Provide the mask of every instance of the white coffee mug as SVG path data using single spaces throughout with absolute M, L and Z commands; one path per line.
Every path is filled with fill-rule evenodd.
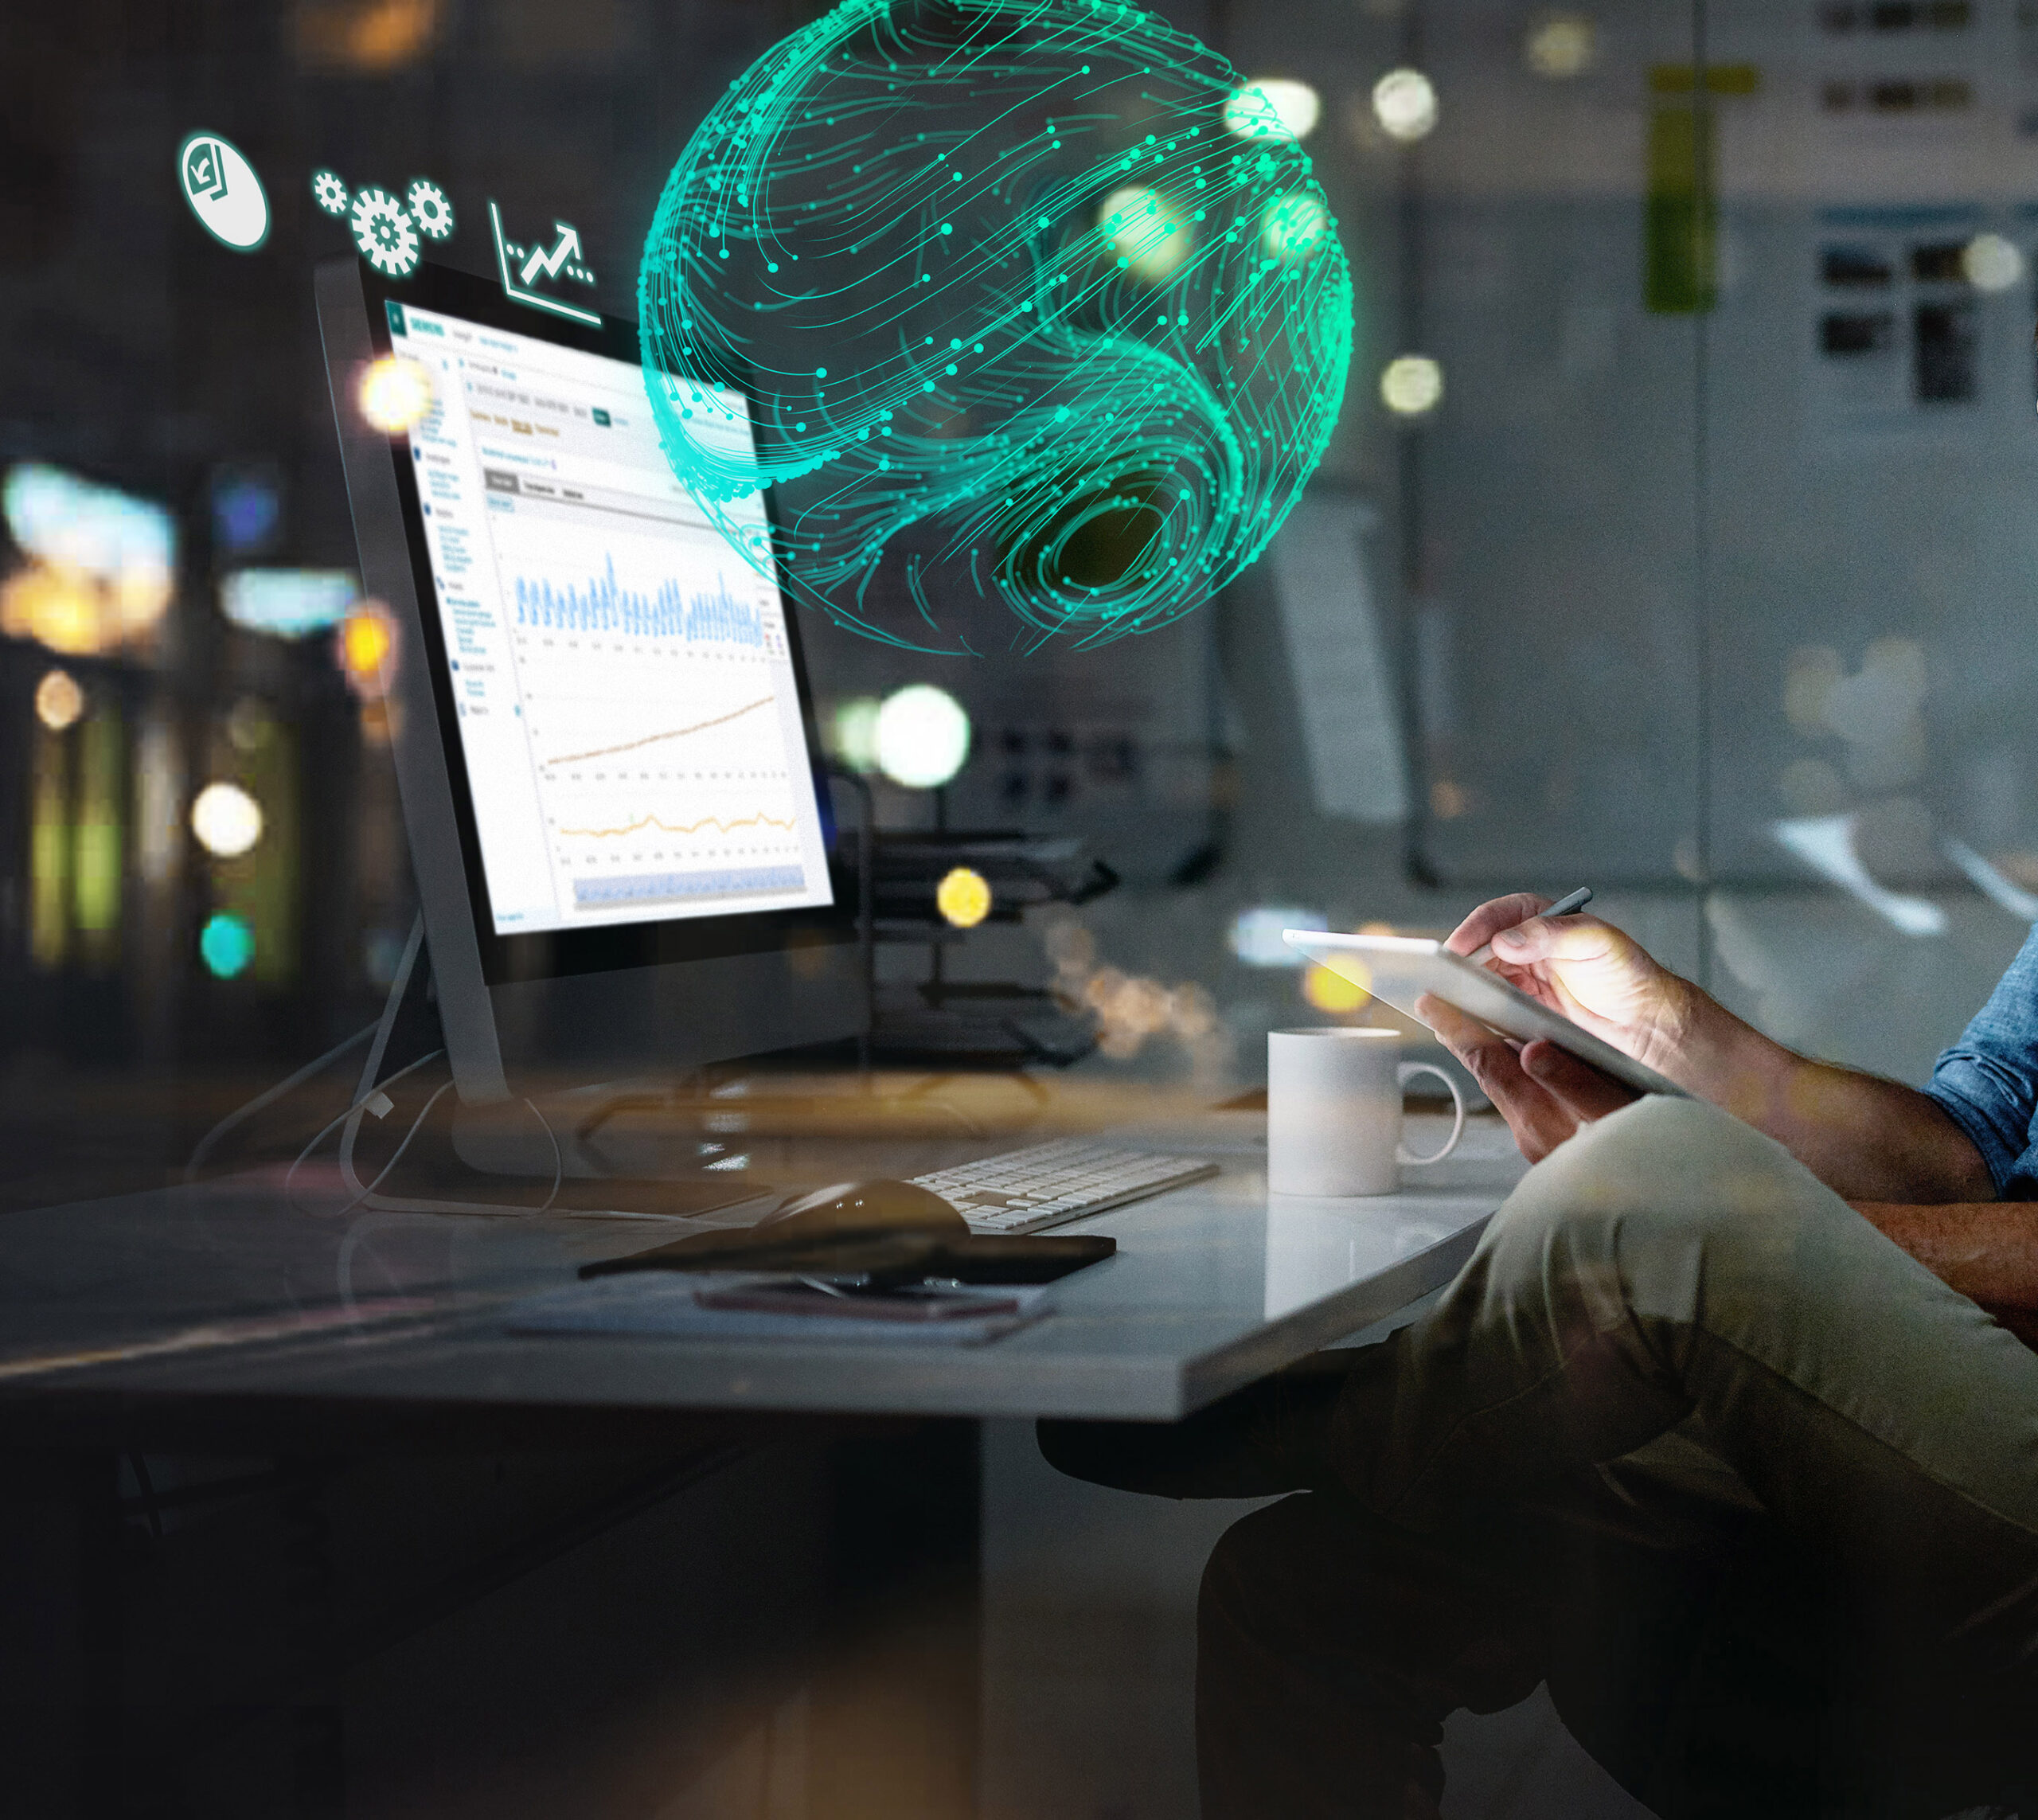
M 1401 1166 L 1420 1167 L 1441 1161 L 1455 1150 L 1464 1129 L 1466 1107 L 1458 1085 L 1442 1068 L 1427 1062 L 1401 1062 L 1400 1033 L 1380 1027 L 1332 1027 L 1271 1032 L 1268 1039 L 1268 1186 L 1274 1193 L 1325 1197 L 1379 1195 L 1397 1192 Z M 1427 1073 L 1444 1082 L 1455 1108 L 1452 1133 L 1443 1148 L 1428 1157 L 1411 1156 L 1402 1144 L 1402 1087 L 1413 1076 Z

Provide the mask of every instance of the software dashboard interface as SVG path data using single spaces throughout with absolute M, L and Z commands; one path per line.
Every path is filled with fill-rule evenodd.
M 495 931 L 506 935 L 826 905 L 834 899 L 780 592 L 745 563 L 674 478 L 662 455 L 635 365 L 392 302 L 392 347 L 424 364 L 435 382 L 433 407 L 408 437 Z M 746 400 L 723 392 L 729 432 L 754 453 Z M 744 509 L 764 522 L 761 494 Z

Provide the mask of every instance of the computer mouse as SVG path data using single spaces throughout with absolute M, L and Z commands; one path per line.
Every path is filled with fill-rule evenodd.
M 804 1195 L 749 1228 L 755 1241 L 775 1246 L 795 1240 L 823 1239 L 846 1232 L 916 1232 L 934 1236 L 966 1237 L 970 1231 L 965 1219 L 951 1204 L 929 1189 L 905 1181 L 880 1179 L 832 1185 Z

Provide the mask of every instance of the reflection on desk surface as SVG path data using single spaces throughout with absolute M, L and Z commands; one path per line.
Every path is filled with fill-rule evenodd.
M 934 1169 L 1059 1131 L 1110 1130 L 1128 1142 L 1218 1160 L 1218 1176 L 1068 1228 L 1111 1234 L 1120 1255 L 1057 1287 L 1052 1316 L 995 1343 L 930 1364 L 864 1348 L 853 1355 L 614 1337 L 509 1335 L 499 1317 L 506 1300 L 572 1281 L 580 1265 L 694 1230 L 754 1220 L 771 1201 L 752 1197 L 694 1221 L 521 1213 L 466 1216 L 350 1209 L 336 1179 L 301 1170 L 290 1197 L 274 1165 L 208 1182 L 8 1213 L 0 1219 L 0 1394 L 14 1388 L 111 1388 L 165 1396 L 244 1394 L 962 1413 L 1093 1413 L 1168 1418 L 1395 1311 L 1447 1278 L 1521 1169 L 1502 1133 L 1486 1132 L 1411 1193 L 1360 1202 L 1271 1206 L 1263 1181 L 1263 1115 L 1199 1107 L 1187 1094 L 1082 1091 L 994 1080 L 915 1083 L 916 1091 L 874 1094 L 863 1114 L 830 1101 L 804 1131 L 800 1096 L 732 1096 L 708 1106 L 627 1107 L 634 1142 L 700 1143 L 703 1120 L 742 1119 L 743 1179 L 760 1187 Z

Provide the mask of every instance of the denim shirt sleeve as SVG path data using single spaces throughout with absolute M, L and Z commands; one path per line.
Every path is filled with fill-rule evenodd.
M 1927 1091 L 1967 1134 L 1986 1163 L 2000 1196 L 2005 1199 L 2038 1199 L 2038 928 L 2035 928 L 2017 956 L 1957 1043 L 1939 1056 Z

